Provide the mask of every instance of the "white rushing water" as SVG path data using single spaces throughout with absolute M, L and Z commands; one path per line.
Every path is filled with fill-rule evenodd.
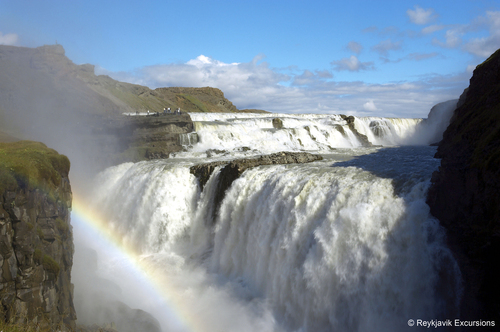
M 422 135 L 422 119 L 406 119 L 363 117 L 352 117 L 353 126 L 357 133 L 353 131 L 346 120 L 341 115 L 259 114 L 235 114 L 197 113 L 191 115 L 195 125 L 198 139 L 196 144 L 192 134 L 183 135 L 182 141 L 191 146 L 188 155 L 198 152 L 198 156 L 208 152 L 210 157 L 215 153 L 226 153 L 232 156 L 240 155 L 242 151 L 254 151 L 254 154 L 268 153 L 280 151 L 309 151 L 323 153 L 328 153 L 336 148 L 350 148 L 363 146 L 363 140 L 359 138 L 359 134 L 366 136 L 367 140 L 374 145 L 389 146 L 415 144 L 429 144 Z M 283 129 L 276 129 L 273 125 L 273 119 L 277 119 L 282 123 Z
M 354 118 L 354 127 L 374 144 L 387 147 L 361 147 L 362 143 L 340 116 L 286 115 L 246 115 L 192 114 L 199 142 L 187 141 L 186 151 L 166 160 L 122 164 L 105 170 L 96 180 L 94 200 L 101 211 L 106 214 L 112 229 L 123 236 L 123 241 L 143 255 L 154 270 L 165 275 L 201 325 L 203 331 L 400 331 L 406 328 L 409 319 L 446 319 L 454 316 L 460 292 L 460 275 L 456 264 L 445 244 L 443 230 L 431 215 L 425 201 L 429 178 L 440 162 L 433 158 L 435 147 L 412 145 L 426 140 L 419 136 L 419 119 Z M 246 170 L 229 188 L 213 221 L 214 197 L 219 169 L 214 172 L 202 191 L 188 167 L 205 161 L 284 151 L 311 151 L 323 154 L 324 160 L 308 164 L 262 166 Z M 141 294 L 135 293 L 128 303 L 131 307 L 143 303 L 141 309 L 151 312 L 160 322 L 164 331 L 187 331 L 171 322 L 170 316 L 162 314 L 162 307 L 141 300 Z M 103 267 L 100 274 L 125 288 L 125 280 Z M 274 129 L 271 119 L 280 117 L 284 129 Z M 108 256 L 106 265 L 111 266 L 112 256 Z

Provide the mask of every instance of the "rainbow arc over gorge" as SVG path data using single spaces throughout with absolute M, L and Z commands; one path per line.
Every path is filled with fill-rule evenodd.
M 78 223 L 82 226 L 98 234 L 106 244 L 111 246 L 118 251 L 141 277 L 144 280 L 150 284 L 156 292 L 171 310 L 177 319 L 176 323 L 180 326 L 182 331 L 186 331 L 201 332 L 206 330 L 200 321 L 195 319 L 194 315 L 189 309 L 187 304 L 182 298 L 182 294 L 173 287 L 169 285 L 168 278 L 164 275 L 160 275 L 148 266 L 147 262 L 130 246 L 125 244 L 120 234 L 112 230 L 106 218 L 92 208 L 82 196 L 73 193 L 71 220 L 72 223 Z

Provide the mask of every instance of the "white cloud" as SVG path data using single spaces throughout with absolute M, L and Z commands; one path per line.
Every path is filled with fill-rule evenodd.
M 293 78 L 292 85 L 297 86 L 315 85 L 325 80 L 333 78 L 333 76 L 330 72 L 326 70 L 320 71 L 316 71 L 316 73 L 314 73 L 308 70 L 306 70 L 300 75 L 298 75 Z
M 470 40 L 464 45 L 464 49 L 468 52 L 481 57 L 487 58 L 499 48 L 500 48 L 500 11 L 493 12 L 489 11 L 484 19 L 482 17 L 489 32 L 489 36 L 480 38 L 475 38 Z
M 254 87 L 263 84 L 277 84 L 282 81 L 289 81 L 289 76 L 276 72 L 269 68 L 267 62 L 259 62 L 263 56 L 258 56 L 248 63 L 233 63 L 229 64 L 201 55 L 194 59 L 190 60 L 184 64 L 173 64 L 150 66 L 145 67 L 141 69 L 143 80 L 143 84 L 150 86 L 189 86 L 193 87 L 206 86 L 218 86 L 223 87 L 222 90 L 229 91 L 238 86 Z
M 500 48 L 500 11 L 488 11 L 485 16 L 478 17 L 468 24 L 458 25 L 451 26 L 444 34 L 444 39 L 433 38 L 432 43 L 435 45 L 446 48 L 456 49 L 460 49 L 481 58 L 487 58 L 499 48 Z M 486 34 L 486 36 L 480 37 L 470 37 L 471 32 L 475 35 L 479 33 Z
M 456 27 L 446 31 L 444 36 L 445 42 L 441 41 L 437 38 L 433 38 L 432 43 L 435 45 L 440 46 L 446 48 L 456 48 L 461 45 L 462 45 L 462 38 L 464 34 L 464 28 L 462 27 Z
M 334 70 L 339 71 L 353 71 L 370 70 L 374 68 L 374 66 L 373 62 L 361 62 L 356 56 L 352 55 L 352 56 L 348 58 L 344 58 L 340 60 L 331 62 L 331 63 L 334 67 Z
M 4 35 L 1 31 L 0 34 L 0 45 L 17 45 L 18 43 L 19 38 L 17 34 L 9 33 L 11 34 L 6 34 Z
M 373 100 L 371 100 L 363 104 L 363 109 L 366 111 L 377 111 L 378 109 L 375 104 Z
M 432 8 L 426 9 L 426 10 L 417 5 L 418 6 L 414 6 L 415 10 L 408 9 L 407 11 L 407 15 L 409 16 L 411 22 L 415 24 L 422 25 L 430 23 L 431 21 L 435 19 L 434 11 Z
M 353 41 L 352 41 L 348 43 L 347 48 L 349 50 L 354 53 L 359 54 L 360 54 L 363 48 L 363 46 L 357 42 Z

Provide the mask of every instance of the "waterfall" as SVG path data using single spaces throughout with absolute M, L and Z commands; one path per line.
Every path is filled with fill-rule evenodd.
M 421 124 L 423 119 L 406 119 L 371 117 L 353 117 L 350 125 L 346 116 L 335 115 L 289 114 L 238 114 L 194 113 L 190 115 L 194 121 L 197 138 L 197 142 L 190 141 L 184 144 L 191 153 L 203 153 L 210 150 L 210 157 L 215 152 L 221 154 L 238 154 L 242 152 L 255 153 L 271 153 L 281 151 L 310 151 L 322 153 L 329 153 L 339 148 L 354 148 L 366 145 L 359 137 L 364 134 L 370 144 L 378 146 L 418 145 L 431 143 L 434 132 L 430 133 L 429 130 L 440 131 L 445 130 L 440 127 L 424 128 Z M 279 119 L 283 126 L 278 128 L 273 127 L 273 119 Z
M 192 132 L 190 133 L 185 133 L 179 134 L 179 141 L 180 145 L 187 147 L 190 147 L 199 142 L 198 136 L 196 132 Z
M 382 331 L 399 331 L 405 328 L 407 320 L 412 317 L 440 317 L 447 313 L 438 292 L 439 273 L 447 273 L 453 281 L 457 269 L 450 252 L 444 247 L 442 230 L 435 219 L 429 217 L 429 209 L 425 202 L 426 182 L 419 183 L 401 197 L 396 195 L 390 179 L 380 178 L 358 168 L 344 167 L 318 170 L 307 167 L 275 167 L 250 170 L 232 186 L 222 207 L 216 224 L 214 248 L 210 263 L 213 270 L 235 279 L 241 278 L 254 293 L 265 297 L 273 306 L 274 313 L 283 321 L 287 330 L 324 331 L 371 331 L 375 328 Z M 456 278 L 454 283 L 439 291 L 456 294 L 458 284 Z
M 226 192 L 215 220 L 211 220 L 219 169 L 214 171 L 202 192 L 189 169 L 196 153 L 196 144 L 186 160 L 180 157 L 156 161 L 124 164 L 106 169 L 96 180 L 94 203 L 106 216 L 112 230 L 122 236 L 124 243 L 146 257 L 157 272 L 175 275 L 174 287 L 204 323 L 204 330 L 273 331 L 400 331 L 406 327 L 409 319 L 436 319 L 454 317 L 460 292 L 460 274 L 451 253 L 445 246 L 444 231 L 430 215 L 425 199 L 430 177 L 438 162 L 432 158 L 436 148 L 429 147 L 332 149 L 324 160 L 309 164 L 262 166 L 246 170 Z M 319 137 L 326 126 L 338 124 L 347 129 L 341 118 L 283 117 L 284 127 L 293 123 L 309 126 L 305 134 L 296 128 L 279 129 L 269 128 L 270 118 L 244 118 L 201 121 L 196 124 L 201 145 L 208 136 L 216 142 L 215 126 L 219 132 L 216 148 L 233 148 L 244 142 L 251 149 L 273 150 L 254 141 L 257 134 L 284 132 L 289 139 L 279 144 L 293 148 L 294 139 L 312 144 L 306 137 L 316 137 L 315 149 L 322 147 Z M 374 118 L 356 119 L 356 125 L 369 127 Z M 226 127 L 238 132 L 231 138 L 238 142 L 232 146 Z M 408 125 L 392 121 L 393 129 Z M 254 124 L 239 127 L 239 122 Z M 243 130 L 252 138 L 246 141 Z

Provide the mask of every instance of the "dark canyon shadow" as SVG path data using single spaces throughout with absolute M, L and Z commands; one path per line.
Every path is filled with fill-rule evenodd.
M 406 194 L 416 183 L 420 182 L 424 179 L 430 179 L 433 171 L 437 170 L 440 160 L 433 157 L 437 147 L 428 146 L 402 146 L 396 147 L 382 148 L 373 153 L 354 157 L 350 160 L 334 163 L 331 167 L 357 167 L 369 172 L 379 177 L 392 179 L 395 191 L 398 196 Z

